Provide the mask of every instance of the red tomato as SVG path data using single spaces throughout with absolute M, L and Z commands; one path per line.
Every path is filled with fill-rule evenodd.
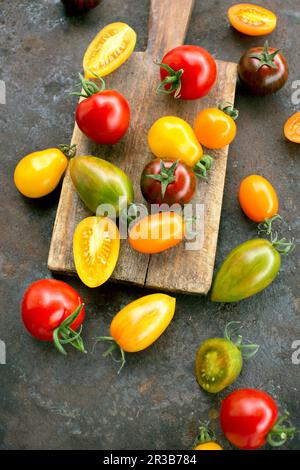
M 144 169 L 141 176 L 141 190 L 144 197 L 149 204 L 160 204 L 164 203 L 170 205 L 177 203 L 183 205 L 189 202 L 195 194 L 196 186 L 196 177 L 191 168 L 186 165 L 182 162 L 170 159 L 166 160 L 154 159 L 147 164 Z
M 97 87 L 96 83 L 84 78 L 80 75 L 81 84 L 85 93 L 71 93 L 74 95 L 78 95 L 86 98 L 78 104 L 76 111 L 76 121 L 79 128 L 85 135 L 98 144 L 111 145 L 117 143 L 124 135 L 128 130 L 130 119 L 130 110 L 128 102 L 122 94 L 114 90 L 104 90 L 105 85 L 104 81 L 101 77 L 97 77 L 101 82 L 101 87 Z
M 237 447 L 243 449 L 257 449 L 264 445 L 268 439 L 270 444 L 276 446 L 283 444 L 295 430 L 294 428 L 286 428 L 281 424 L 286 418 L 280 418 L 277 422 L 278 414 L 277 405 L 270 395 L 262 391 L 254 389 L 240 389 L 230 394 L 222 401 L 220 417 L 221 421 L 221 426 L 226 437 L 229 441 Z M 277 435 L 277 442 L 275 440 Z
M 65 320 L 73 314 L 83 303 L 82 299 L 78 293 L 70 286 L 64 282 L 52 279 L 43 279 L 35 282 L 29 286 L 24 295 L 22 302 L 22 319 L 26 328 L 31 335 L 43 341 L 50 341 L 54 340 L 54 334 L 55 330 L 59 329 Z M 65 327 L 67 333 L 61 329 L 58 333 L 73 335 L 71 330 L 76 331 L 84 320 L 85 312 L 82 306 L 73 322 Z M 76 342 L 72 345 L 76 347 Z
M 217 74 L 216 62 L 209 52 L 198 46 L 188 45 L 184 45 L 175 48 L 170 51 L 163 57 L 160 70 L 161 84 L 158 91 L 172 94 L 177 98 L 188 100 L 197 99 L 207 95 L 215 83 Z

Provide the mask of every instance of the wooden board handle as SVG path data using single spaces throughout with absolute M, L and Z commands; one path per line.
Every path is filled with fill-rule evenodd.
M 148 45 L 147 49 L 152 55 L 155 60 L 161 60 L 164 54 L 171 49 L 184 43 L 194 2 L 194 0 L 151 0 L 151 4 L 149 22 L 149 28 Z

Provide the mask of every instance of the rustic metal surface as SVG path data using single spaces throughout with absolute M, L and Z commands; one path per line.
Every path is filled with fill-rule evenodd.
M 0 448 L 7 449 L 130 449 L 137 448 L 162 449 L 191 448 L 199 421 L 210 419 L 221 442 L 230 449 L 218 427 L 218 409 L 221 398 L 237 387 L 257 387 L 269 392 L 279 403 L 282 411 L 286 406 L 300 428 L 299 390 L 300 365 L 292 365 L 292 342 L 300 338 L 299 313 L 299 251 L 284 259 L 280 274 L 272 286 L 259 295 L 236 305 L 222 306 L 202 297 L 178 295 L 176 316 L 169 329 L 154 346 L 139 354 L 128 355 L 127 364 L 119 377 L 116 373 L 117 364 L 101 357 L 103 347 L 99 345 L 93 353 L 85 356 L 71 351 L 67 358 L 58 355 L 49 344 L 39 343 L 26 334 L 20 321 L 20 302 L 25 288 L 34 280 L 50 276 L 46 264 L 59 190 L 41 201 L 28 201 L 17 193 L 12 180 L 14 167 L 20 157 L 34 150 L 69 141 L 73 127 L 76 98 L 69 98 L 66 91 L 72 89 L 77 81 L 76 73 L 81 67 L 82 52 L 96 32 L 107 23 L 118 20 L 130 23 L 138 33 L 137 50 L 146 46 L 148 0 L 103 0 L 99 7 L 84 17 L 67 18 L 59 0 L 15 1 L 1 0 L 0 7 L 0 79 L 6 82 L 6 104 L 0 104 L 1 180 L 1 213 L 0 264 L 1 290 L 0 339 L 6 343 L 7 365 L 0 365 Z M 278 27 L 270 38 L 271 45 L 282 48 L 290 66 L 290 78 L 285 88 L 276 95 L 265 98 L 254 98 L 238 89 L 236 103 L 240 111 L 237 137 L 230 151 L 217 256 L 217 267 L 231 248 L 255 235 L 255 226 L 242 215 L 236 197 L 239 183 L 244 176 L 256 172 L 268 177 L 278 191 L 281 215 L 285 218 L 284 230 L 299 239 L 299 146 L 286 142 L 282 137 L 282 125 L 288 116 L 300 108 L 291 102 L 292 82 L 299 79 L 299 33 L 300 1 L 268 0 L 263 4 L 278 13 Z M 247 337 L 262 345 L 255 360 L 246 363 L 239 379 L 230 389 L 216 396 L 210 396 L 199 390 L 193 372 L 195 351 L 202 340 L 208 337 L 222 335 L 225 324 L 231 320 L 242 320 Z M 225 14 L 231 1 L 200 1 L 196 4 L 186 42 L 204 46 L 220 59 L 237 61 L 246 47 L 263 44 L 265 38 L 244 37 L 229 27 Z M 94 335 L 107 333 L 111 317 L 127 303 L 145 294 L 144 290 L 112 285 L 93 290 L 86 289 L 77 279 L 69 278 L 69 282 L 82 293 L 87 305 L 87 319 L 84 330 L 84 340 L 91 350 Z M 298 436 L 284 448 L 299 449 L 300 441 Z

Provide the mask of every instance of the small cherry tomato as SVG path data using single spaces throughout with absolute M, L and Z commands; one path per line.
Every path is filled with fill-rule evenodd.
M 74 156 L 76 150 L 75 146 L 61 146 L 62 151 L 58 148 L 52 148 L 32 153 L 22 158 L 16 166 L 14 174 L 14 181 L 17 188 L 24 196 L 31 198 L 39 198 L 49 194 L 56 188 L 59 183 L 61 178 L 67 167 L 68 163 L 68 157 Z
M 121 22 L 116 22 L 107 25 L 97 34 L 88 47 L 85 53 L 83 61 L 83 67 L 86 78 L 92 78 L 96 75 L 103 77 L 109 74 L 121 66 L 131 55 L 135 47 L 136 41 L 136 32 L 128 25 Z
M 170 205 L 177 203 L 183 205 L 189 202 L 194 196 L 196 188 L 196 177 L 191 168 L 186 165 L 182 162 L 174 160 L 166 160 L 154 159 L 147 164 L 144 169 L 141 176 L 141 189 L 143 196 L 149 204 L 160 204 L 164 203 Z
M 73 240 L 73 246 L 74 260 L 77 273 L 82 282 L 89 287 L 98 287 L 107 281 L 113 273 L 115 267 L 119 256 L 120 242 L 120 237 L 118 229 L 114 222 L 107 217 L 87 217 L 80 222 L 76 228 Z
M 287 80 L 289 71 L 287 62 L 282 54 L 277 50 L 268 46 L 267 40 L 264 47 L 255 47 L 247 50 L 241 58 L 238 64 L 238 73 L 241 83 L 252 93 L 256 95 L 262 96 L 276 92 L 283 87 Z
M 263 177 L 259 175 L 251 175 L 242 180 L 239 190 L 239 201 L 242 209 L 249 219 L 255 222 L 262 222 L 266 219 L 269 219 L 278 213 L 278 200 L 277 195 L 272 185 Z
M 215 61 L 208 51 L 198 46 L 190 45 L 183 45 L 175 48 L 170 51 L 164 56 L 160 65 L 160 71 L 161 83 L 157 90 L 160 92 L 173 94 L 175 98 L 180 98 L 186 100 L 198 99 L 208 94 L 215 83 L 217 74 L 217 69 Z
M 201 450 L 208 451 L 223 450 L 223 448 L 216 442 L 215 441 L 215 435 L 212 429 L 209 428 L 207 424 L 202 424 L 199 428 L 199 430 L 197 438 L 195 442 L 193 450 Z
M 293 114 L 286 122 L 284 126 L 284 134 L 286 138 L 292 142 L 299 143 L 300 143 L 300 112 L 296 112 L 298 113 Z
M 235 29 L 244 34 L 252 36 L 256 36 L 265 35 L 271 33 L 275 29 L 276 25 L 276 15 L 272 12 L 260 6 L 252 4 L 244 3 L 236 4 L 231 6 L 228 11 L 228 16 L 230 23 Z
M 122 94 L 115 90 L 104 90 L 105 85 L 103 79 L 99 76 L 96 77 L 101 81 L 101 87 L 99 88 L 96 83 L 85 79 L 79 73 L 82 87 L 84 91 L 72 93 L 74 95 L 86 98 L 78 103 L 76 110 L 76 122 L 81 131 L 89 138 L 98 144 L 112 145 L 115 144 L 124 136 L 128 129 L 130 120 L 130 110 L 128 102 Z
M 123 308 L 113 319 L 110 326 L 110 337 L 98 337 L 96 341 L 110 341 L 113 343 L 108 350 L 106 355 L 110 353 L 115 347 L 119 348 L 122 355 L 122 364 L 119 373 L 125 363 L 125 356 L 124 352 L 137 352 L 146 349 L 158 339 L 169 325 L 174 315 L 175 311 L 176 299 L 165 294 L 156 293 L 142 297 L 132 302 Z
M 288 418 L 287 414 L 278 419 L 278 409 L 276 404 L 272 397 L 266 393 L 262 391 L 254 389 L 240 389 L 228 395 L 222 402 L 220 417 L 222 429 L 227 439 L 234 445 L 239 448 L 248 450 L 261 448 L 266 442 L 275 447 L 284 444 L 295 432 L 295 428 L 288 424 Z
M 83 302 L 79 294 L 69 285 L 64 282 L 52 279 L 42 279 L 31 284 L 26 291 L 23 297 L 21 310 L 23 322 L 28 332 L 37 339 L 44 341 L 54 341 L 54 344 L 61 353 L 66 354 L 63 344 L 67 342 L 82 352 L 85 352 L 82 340 L 80 336 L 76 331 L 81 325 L 84 319 L 85 313 L 83 306 Z
M 132 248 L 139 252 L 151 254 L 159 253 L 177 245 L 183 240 L 185 232 L 184 220 L 182 216 L 174 212 L 161 212 L 149 215 L 141 219 L 133 225 L 129 232 L 129 242 Z
M 210 108 L 200 111 L 196 118 L 194 125 L 194 131 L 197 138 L 202 145 L 210 149 L 218 149 L 230 144 L 234 139 L 236 135 L 236 125 L 234 119 L 236 119 L 238 112 L 228 105 L 224 105 L 221 109 L 217 108 Z

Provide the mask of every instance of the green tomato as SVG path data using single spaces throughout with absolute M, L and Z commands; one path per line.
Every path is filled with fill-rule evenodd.
M 95 214 L 100 204 L 109 204 L 113 206 L 118 217 L 120 211 L 128 205 L 134 202 L 134 193 L 132 183 L 128 176 L 119 168 L 108 161 L 92 156 L 81 156 L 73 158 L 70 162 L 70 174 L 74 185 L 85 205 Z M 119 208 L 119 197 L 125 197 L 126 199 Z
M 203 342 L 196 354 L 195 372 L 199 385 L 206 391 L 212 393 L 218 393 L 236 380 L 240 373 L 242 368 L 243 362 L 242 354 L 239 348 L 232 342 L 224 338 L 211 338 Z
M 281 256 L 271 243 L 265 239 L 258 238 L 243 243 L 234 249 L 226 258 L 218 272 L 213 285 L 211 301 L 222 302 L 236 302 L 251 296 L 265 289 L 276 277 L 280 268 L 281 262 Z

